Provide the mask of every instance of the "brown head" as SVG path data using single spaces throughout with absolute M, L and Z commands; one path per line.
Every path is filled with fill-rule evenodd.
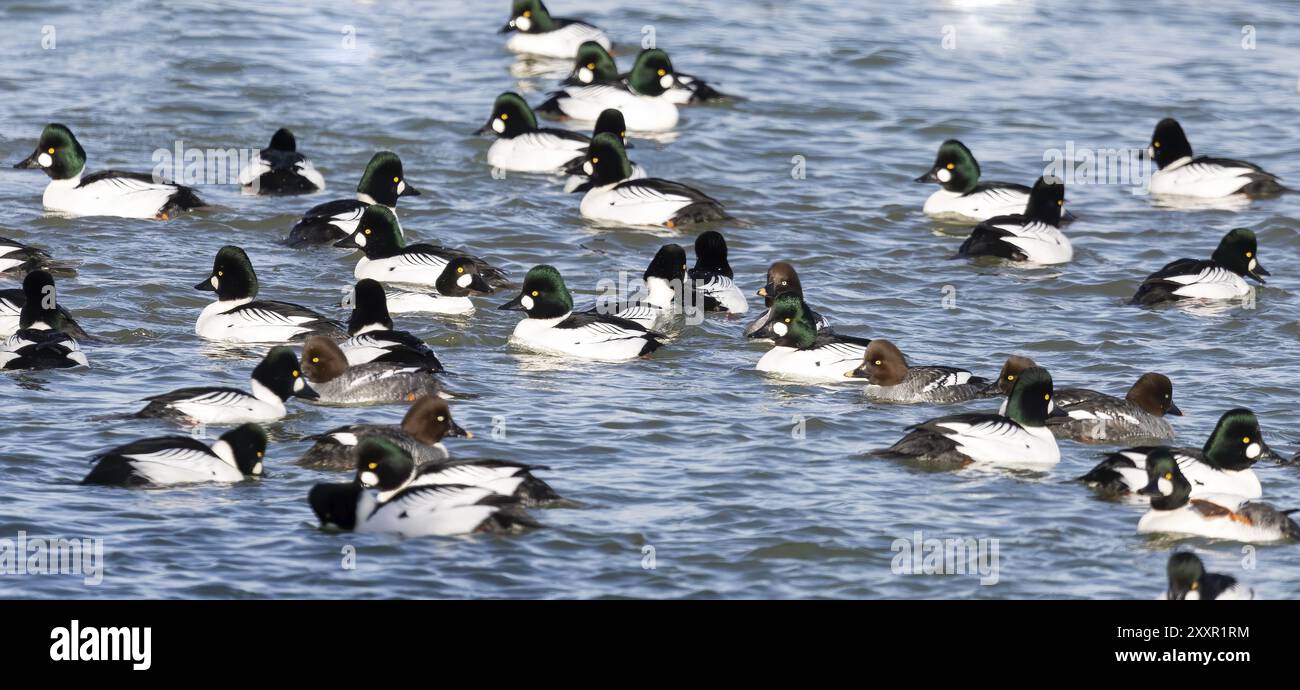
M 857 378 L 866 378 L 872 385 L 887 386 L 899 385 L 906 377 L 908 369 L 904 355 L 892 342 L 882 339 L 873 339 L 867 347 L 863 363 L 845 376 Z
M 428 445 L 436 444 L 446 437 L 457 437 L 472 438 L 472 434 L 456 424 L 451 415 L 449 407 L 445 400 L 436 396 L 424 396 L 417 399 L 409 409 L 401 424 L 404 431 L 417 440 Z
M 348 369 L 348 362 L 346 356 L 335 342 L 326 337 L 317 335 L 309 337 L 306 341 L 304 346 L 301 364 L 303 373 L 309 382 L 316 383 L 324 383 L 332 380 L 343 374 Z
M 1147 412 L 1157 416 L 1163 416 L 1167 414 L 1182 416 L 1182 412 L 1174 403 L 1172 397 L 1172 383 L 1169 378 L 1161 374 L 1148 372 L 1142 375 L 1127 393 L 1126 399 L 1140 407 Z
M 998 376 L 997 386 L 1003 395 L 1009 395 L 1016 381 L 1021 373 L 1026 370 L 1037 366 L 1033 359 L 1026 357 L 1013 355 L 1007 359 Z
M 771 307 L 776 297 L 784 294 L 791 293 L 803 297 L 802 287 L 797 273 L 792 265 L 783 261 L 779 261 L 772 264 L 767 271 L 767 283 L 755 293 L 765 298 L 765 306 Z

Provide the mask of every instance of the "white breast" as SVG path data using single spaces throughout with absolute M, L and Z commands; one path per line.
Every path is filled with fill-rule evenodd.
M 49 211 L 68 216 L 107 216 L 151 219 L 156 217 L 161 209 L 178 189 L 175 185 L 155 183 L 128 178 L 105 178 L 80 188 L 79 176 L 68 180 L 52 180 L 47 186 L 43 196 L 43 205 Z
M 607 50 L 611 47 L 609 40 L 601 30 L 595 27 L 580 23 L 573 23 L 550 32 L 532 34 L 520 32 L 515 33 L 507 40 L 506 47 L 513 52 L 562 59 L 571 59 L 576 57 L 579 46 L 586 41 L 595 41 Z
M 1238 192 L 1252 180 L 1247 175 L 1258 172 L 1249 168 L 1230 168 L 1212 164 L 1187 162 L 1180 164 L 1176 163 L 1152 174 L 1149 188 L 1151 194 L 1205 198 L 1215 198 L 1229 196 Z
M 670 130 L 677 125 L 679 118 L 678 106 L 667 96 L 642 96 L 615 85 L 598 84 L 584 86 L 568 87 L 564 90 L 567 97 L 560 98 L 558 102 L 562 112 L 571 119 L 587 122 L 595 122 L 604 110 L 612 108 L 622 112 L 628 130 L 647 132 Z
M 499 138 L 489 148 L 487 159 L 490 166 L 507 171 L 547 173 L 556 172 L 579 155 L 587 146 L 586 142 L 557 136 L 549 133 L 533 132 L 520 135 L 510 139 Z
M 673 218 L 677 211 L 691 203 L 690 199 L 682 196 L 662 193 L 646 187 L 620 187 L 615 184 L 591 189 L 584 196 L 580 206 L 581 216 L 594 220 L 632 226 L 661 226 Z
M 778 345 L 765 353 L 756 366 L 757 370 L 795 379 L 827 383 L 843 383 L 855 381 L 844 376 L 862 363 L 866 347 L 846 344 L 835 345 L 808 350 L 802 350 Z
M 516 327 L 510 339 L 512 344 L 537 352 L 562 355 L 588 360 L 618 362 L 638 358 L 646 343 L 645 332 L 621 328 L 614 324 L 598 323 L 575 329 L 561 329 L 553 327 L 565 317 L 555 319 L 523 319 Z

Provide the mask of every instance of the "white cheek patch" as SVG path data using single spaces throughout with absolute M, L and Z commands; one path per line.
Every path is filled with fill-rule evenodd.
M 590 161 L 588 161 L 583 164 L 583 171 L 588 175 L 594 174 L 594 167 Z
M 370 487 L 376 486 L 378 483 L 378 476 L 373 472 L 369 471 L 361 472 L 360 481 L 363 486 Z
M 400 181 L 397 186 L 397 190 L 398 196 L 405 192 L 406 186 L 404 181 Z
M 304 382 L 302 378 L 296 378 L 294 383 L 293 390 L 296 392 L 301 392 L 305 386 Z
M 773 325 L 773 332 L 779 337 L 785 336 L 788 332 L 788 328 L 785 323 L 778 322 Z
M 1250 261 L 1248 266 L 1249 270 L 1253 271 L 1257 268 L 1257 263 L 1256 259 L 1252 258 Z
M 529 31 L 531 27 L 531 18 L 521 16 L 515 19 L 515 27 L 519 30 L 525 32 Z
M 456 283 L 459 287 L 464 288 L 468 288 L 472 281 L 472 276 L 468 274 L 463 274 L 457 278 Z
M 594 72 L 584 66 L 579 69 L 578 74 L 578 78 L 582 83 L 587 84 L 591 83 L 594 79 Z
M 531 296 L 525 295 L 521 300 L 521 305 L 527 310 L 532 310 L 534 306 L 534 301 Z
M 1262 448 L 1259 443 L 1250 443 L 1246 449 L 1246 456 L 1250 459 L 1254 459 L 1260 456 L 1262 452 Z
M 52 164 L 52 157 L 47 153 L 42 152 L 38 157 L 38 163 L 43 167 L 50 167 Z
M 210 278 L 210 283 L 213 289 L 216 290 L 218 289 L 219 283 L 218 279 L 215 275 Z
M 494 118 L 491 127 L 493 131 L 499 134 L 504 132 L 505 128 L 504 122 L 499 118 Z
M 1171 495 L 1173 491 L 1173 484 L 1168 480 L 1162 478 L 1158 480 L 1158 489 L 1162 495 L 1167 496 Z
M 666 74 L 660 78 L 659 82 L 662 88 L 667 89 L 672 88 L 674 81 L 674 77 L 670 74 Z
M 939 170 L 936 175 L 940 181 L 945 183 L 951 180 L 952 176 L 951 172 L 945 168 Z
M 1048 415 L 1055 411 L 1056 407 L 1054 401 L 1050 400 L 1049 399 L 1047 409 Z
M 260 461 L 253 466 L 250 474 L 257 475 L 261 475 L 263 472 L 263 465 Z
M 357 245 L 363 248 L 366 246 L 366 239 L 364 233 L 359 233 L 355 235 L 355 241 Z

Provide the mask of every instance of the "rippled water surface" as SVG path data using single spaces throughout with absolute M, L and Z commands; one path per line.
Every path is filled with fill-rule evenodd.
M 228 184 L 199 189 L 218 208 L 170 222 L 44 217 L 39 199 L 47 178 L 34 171 L 0 169 L 0 235 L 44 247 L 77 270 L 60 281 L 61 299 L 101 341 L 85 344 L 92 369 L 0 376 L 0 535 L 103 537 L 105 581 L 94 588 L 71 576 L 0 577 L 0 595 L 52 597 L 1151 597 L 1161 589 L 1169 544 L 1133 534 L 1142 506 L 1105 503 L 1069 480 L 1093 466 L 1099 449 L 1063 441 L 1061 464 L 1046 473 L 932 472 L 868 456 L 918 420 L 996 402 L 946 408 L 869 404 L 855 388 L 780 384 L 752 371 L 764 348 L 740 337 L 742 322 L 718 317 L 686 329 L 651 361 L 585 367 L 518 353 L 505 345 L 519 314 L 495 310 L 509 295 L 489 297 L 470 318 L 399 317 L 399 324 L 426 337 L 452 372 L 455 417 L 477 437 L 452 442 L 453 453 L 546 464 L 549 483 L 585 507 L 534 512 L 547 528 L 523 536 L 409 540 L 318 532 L 304 495 L 328 475 L 291 464 L 310 444 L 303 437 L 350 421 L 398 421 L 403 407 L 322 408 L 295 401 L 273 432 L 266 479 L 241 486 L 129 491 L 76 486 L 95 450 L 174 429 L 163 422 L 114 418 L 138 409 L 140 397 L 188 385 L 243 385 L 261 349 L 219 350 L 195 337 L 192 323 L 210 295 L 193 290 L 223 243 L 247 248 L 268 295 L 335 313 L 354 260 L 331 248 L 295 251 L 278 245 L 299 213 L 316 202 L 350 195 L 365 163 L 376 149 L 397 150 L 421 195 L 400 206 L 408 236 L 469 248 L 520 277 L 535 263 L 556 264 L 582 302 L 622 269 L 638 275 L 665 237 L 588 226 L 554 180 L 518 174 L 495 180 L 484 161 L 488 140 L 473 137 L 499 91 L 517 90 L 538 103 L 555 76 L 519 78 L 496 30 L 506 19 L 508 2 L 347 3 L 171 2 L 72 3 L 8 2 L 0 10 L 0 147 L 7 165 L 28 155 L 44 123 L 67 122 L 89 153 L 89 168 L 151 169 L 155 149 L 261 147 L 275 128 L 288 125 L 331 185 L 323 197 L 250 199 Z M 1240 211 L 1163 209 L 1120 185 L 1069 186 L 1075 261 L 1046 271 L 975 265 L 952 258 L 965 228 L 935 224 L 919 211 L 931 188 L 910 182 L 929 167 L 939 141 L 957 136 L 974 149 L 987 177 L 1031 183 L 1049 149 L 1145 146 L 1159 117 L 1179 117 L 1198 152 L 1249 159 L 1300 186 L 1300 18 L 1293 3 L 1139 3 L 650 2 L 554 0 L 554 13 L 580 15 L 609 30 L 626 67 L 648 26 L 680 67 L 748 100 L 686 110 L 673 141 L 635 141 L 634 157 L 654 174 L 696 184 L 745 221 L 723 225 L 739 282 L 751 296 L 772 260 L 795 262 L 811 300 L 845 333 L 894 339 L 915 361 L 961 365 L 991 377 L 1008 353 L 1031 354 L 1062 382 L 1122 393 L 1142 371 L 1159 370 L 1174 379 L 1179 443 L 1200 447 L 1222 410 L 1246 405 L 1260 414 L 1268 443 L 1290 455 L 1300 440 L 1296 393 L 1300 196 L 1258 202 Z M 1177 256 L 1205 257 L 1232 226 L 1254 228 L 1261 260 L 1274 274 L 1253 308 L 1204 313 L 1124 306 L 1140 278 Z M 913 535 L 1000 539 L 999 581 L 891 573 L 892 541 Z M 1240 544 L 1191 540 L 1213 569 L 1238 574 L 1271 598 L 1300 595 L 1300 548 L 1260 546 L 1248 571 Z M 1300 468 L 1260 467 L 1266 498 L 1283 507 L 1300 507 Z M 344 546 L 356 546 L 356 569 L 341 568 Z M 806 180 L 791 175 L 795 155 L 806 160 Z M 1254 50 L 1242 49 L 1244 25 L 1253 27 Z M 56 47 L 41 49 L 50 26 Z

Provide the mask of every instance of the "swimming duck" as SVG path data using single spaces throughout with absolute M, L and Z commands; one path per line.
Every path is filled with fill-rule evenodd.
M 873 339 L 867 347 L 861 364 L 845 375 L 854 378 L 866 379 L 869 383 L 864 389 L 865 394 L 872 399 L 888 402 L 905 403 L 929 402 L 940 403 L 960 402 L 984 396 L 989 384 L 986 379 L 974 376 L 969 370 L 945 366 L 909 366 L 903 353 L 890 341 L 883 339 Z

